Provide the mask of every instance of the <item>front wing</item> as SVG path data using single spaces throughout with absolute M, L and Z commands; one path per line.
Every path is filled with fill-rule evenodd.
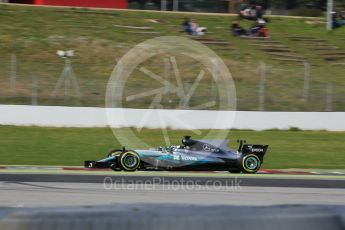
M 111 163 L 110 162 L 106 162 L 90 161 L 85 161 L 84 163 L 84 167 L 87 168 L 110 168 Z

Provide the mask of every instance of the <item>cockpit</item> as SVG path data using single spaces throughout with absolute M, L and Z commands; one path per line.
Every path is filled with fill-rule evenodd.
M 217 140 L 204 140 L 206 141 L 200 140 L 194 140 L 189 136 L 185 136 L 182 140 L 182 145 L 173 145 L 165 147 L 159 147 L 158 150 L 163 152 L 172 153 L 175 151 L 182 150 L 186 150 L 202 152 L 217 153 L 222 153 L 227 150 L 226 146 L 228 142 L 223 140 L 217 142 Z
M 227 142 L 223 141 L 215 144 L 211 143 L 213 141 L 208 140 L 202 141 L 204 140 L 194 140 L 189 136 L 185 136 L 182 140 L 183 145 L 184 143 L 185 148 L 187 148 L 192 151 L 199 151 L 208 152 L 219 153 L 223 152 L 223 148 L 222 145 L 229 143 Z

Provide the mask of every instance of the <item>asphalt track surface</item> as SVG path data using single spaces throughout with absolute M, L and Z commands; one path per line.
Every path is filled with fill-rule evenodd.
M 225 174 L 220 174 L 220 176 L 211 174 L 201 174 L 201 177 L 196 174 L 170 174 L 151 173 L 147 175 L 138 173 L 117 174 L 113 173 L 97 175 L 91 174 L 45 174 L 29 173 L 25 174 L 9 173 L 2 173 L 0 176 L 0 181 L 19 182 L 37 182 L 82 183 L 103 183 L 132 184 L 183 184 L 181 185 L 196 184 L 202 186 L 214 185 L 215 186 L 231 186 L 237 184 L 241 186 L 277 187 L 288 187 L 311 188 L 334 188 L 345 189 L 345 178 L 342 176 L 325 177 L 319 176 L 292 176 L 288 177 L 278 176 L 272 177 L 260 175 L 256 175 L 252 176 L 248 175 L 242 176 L 244 175 L 229 174 L 225 176 Z
M 63 174 L 33 174 L 1 173 L 0 178 L 0 205 L 4 207 L 42 207 L 65 206 L 76 206 L 149 203 L 154 204 L 164 204 L 221 205 L 259 206 L 292 204 L 345 205 L 345 177 L 325 177 L 303 176 L 283 177 L 277 176 L 273 177 L 261 175 L 248 176 L 244 175 L 234 176 L 234 175 L 213 177 L 205 175 L 201 176 L 194 176 L 179 174 L 172 176 L 157 174 L 142 175 L 138 173 L 132 174 L 105 175 Z

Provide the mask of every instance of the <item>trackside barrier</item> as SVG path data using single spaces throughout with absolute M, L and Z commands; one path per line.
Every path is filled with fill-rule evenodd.
M 0 209 L 0 229 L 5 230 L 16 230 L 27 229 L 44 230 L 48 229 L 79 230 L 108 230 L 113 229 L 124 230 L 151 229 L 149 230 L 162 229 L 200 230 L 209 229 L 215 230 L 232 229 L 251 229 L 276 230 L 278 225 L 280 230 L 319 230 L 328 229 L 337 230 L 344 229 L 345 223 L 345 207 L 337 206 L 284 206 L 262 207 L 217 206 L 200 206 L 152 204 L 141 204 L 139 205 L 121 205 L 93 207 L 92 206 L 75 208 L 24 208 L 18 209 L 12 208 L 4 208 Z
M 37 106 L 17 105 L 0 105 L 0 125 L 9 125 L 28 126 L 32 125 L 39 126 L 66 127 L 125 127 L 137 127 L 141 125 L 144 113 L 149 113 L 142 127 L 148 128 L 196 129 L 249 129 L 256 130 L 279 129 L 287 129 L 294 127 L 304 130 L 316 130 L 345 131 L 345 112 L 255 112 L 233 111 L 213 111 L 191 110 L 155 110 L 133 109 L 115 108 L 111 109 L 86 107 Z M 167 116 L 176 118 L 180 117 L 181 122 L 171 119 L 164 120 L 164 123 L 157 122 L 161 116 Z

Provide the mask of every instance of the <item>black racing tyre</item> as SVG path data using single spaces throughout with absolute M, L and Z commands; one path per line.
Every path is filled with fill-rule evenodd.
M 241 173 L 242 170 L 240 169 L 233 169 L 228 171 L 231 173 L 232 173 L 236 174 Z
M 257 155 L 252 154 L 248 154 L 250 155 L 245 155 L 242 160 L 242 171 L 245 173 L 255 173 L 259 170 L 261 166 L 261 162 Z
M 137 170 L 139 168 L 140 164 L 140 158 L 136 152 L 132 151 L 126 151 L 120 155 L 119 162 L 120 165 L 123 170 L 126 171 L 132 172 Z
M 111 168 L 112 170 L 117 172 L 123 170 L 119 167 L 118 166 L 117 164 L 111 164 L 110 166 L 110 170 Z

